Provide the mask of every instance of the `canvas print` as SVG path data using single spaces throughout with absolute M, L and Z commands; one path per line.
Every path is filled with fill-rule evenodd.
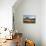
M 24 15 L 23 18 L 23 23 L 36 23 L 36 16 L 32 15 Z

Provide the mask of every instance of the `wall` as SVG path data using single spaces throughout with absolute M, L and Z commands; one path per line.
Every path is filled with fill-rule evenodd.
M 0 0 L 0 27 L 8 27 L 6 28 L 12 29 L 12 7 L 16 1 L 17 0 Z
M 42 3 L 41 8 L 41 34 L 42 46 L 46 46 L 46 0 L 42 0 L 41 3 Z
M 36 46 L 41 46 L 41 0 L 23 0 L 22 4 L 21 2 L 20 5 L 18 5 L 17 9 L 15 6 L 17 5 L 14 5 L 13 10 L 14 17 L 15 21 L 14 23 L 15 25 L 15 29 L 19 30 L 18 31 L 18 32 L 22 32 L 24 36 L 24 38 L 26 38 L 34 40 L 36 44 Z M 35 15 L 36 17 L 36 23 L 34 24 L 27 24 L 23 23 L 23 15 Z

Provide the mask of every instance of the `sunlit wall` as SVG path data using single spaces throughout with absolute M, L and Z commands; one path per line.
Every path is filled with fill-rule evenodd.
M 10 29 L 12 29 L 12 8 L 13 4 L 17 1 L 15 0 L 0 0 L 0 27 L 6 27 Z

